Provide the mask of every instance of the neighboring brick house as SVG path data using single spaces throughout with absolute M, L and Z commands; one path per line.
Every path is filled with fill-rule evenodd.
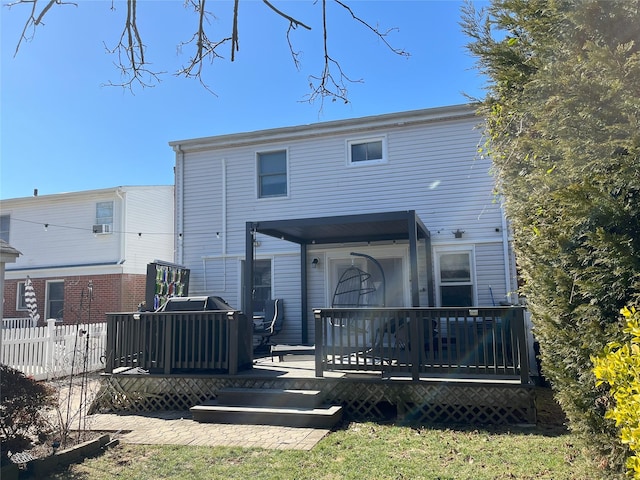
M 174 186 L 125 186 L 105 189 L 0 200 L 0 237 L 22 252 L 22 256 L 6 268 L 4 291 L 4 318 L 18 318 L 30 316 L 23 299 L 26 277 L 31 279 L 36 295 L 41 324 L 48 318 L 55 318 L 66 323 L 103 321 L 107 312 L 134 311 L 145 298 L 147 264 L 157 260 L 169 263 L 173 261 L 175 244 L 174 227 Z

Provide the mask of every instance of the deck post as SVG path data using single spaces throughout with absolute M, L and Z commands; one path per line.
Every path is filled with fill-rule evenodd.
M 515 325 L 514 333 L 517 340 L 518 353 L 519 359 L 521 384 L 525 385 L 530 383 L 529 360 L 528 349 L 527 334 L 524 323 L 524 307 L 515 307 L 513 313 L 513 318 Z
M 315 334 L 315 377 L 323 377 L 323 357 L 324 353 L 323 336 L 323 327 L 322 323 L 321 310 L 318 309 L 314 310 Z
M 419 288 L 418 268 L 417 237 L 418 235 L 415 212 L 409 221 L 408 219 L 409 246 L 410 267 L 411 295 L 412 307 L 420 307 Z
M 239 327 L 239 320 L 237 311 L 227 312 L 226 320 L 228 331 L 228 342 L 226 350 L 227 352 L 228 372 L 231 376 L 237 374 L 238 370 L 238 349 Z
M 251 319 L 253 315 L 253 306 L 254 286 L 253 282 L 254 262 L 254 249 L 255 233 L 257 224 L 252 222 L 246 222 L 245 241 L 245 254 L 244 277 L 243 309 L 245 314 Z
M 115 362 L 116 340 L 116 323 L 115 319 L 113 315 L 107 315 L 107 338 L 106 342 L 105 373 L 112 373 L 114 368 Z

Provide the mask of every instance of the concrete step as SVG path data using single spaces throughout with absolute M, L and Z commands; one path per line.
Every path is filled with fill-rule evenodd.
M 323 403 L 322 392 L 318 390 L 273 389 L 239 388 L 229 388 L 219 389 L 216 400 L 220 404 L 239 406 L 285 407 L 312 408 L 318 407 Z
M 297 427 L 320 428 L 331 428 L 342 420 L 342 406 L 328 406 L 312 408 L 242 406 L 225 405 L 213 400 L 200 405 L 195 406 L 190 409 L 194 421 L 204 423 L 271 425 Z

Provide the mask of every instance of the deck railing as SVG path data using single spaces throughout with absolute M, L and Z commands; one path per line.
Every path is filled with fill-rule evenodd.
M 107 314 L 107 357 L 106 372 L 111 373 L 119 369 L 137 367 L 147 372 L 167 374 L 185 372 L 217 371 L 233 374 L 252 365 L 252 322 L 238 311 L 210 311 L 188 312 L 180 312 L 144 313 L 119 313 Z
M 530 384 L 528 343 L 525 328 L 524 307 L 506 307 L 480 308 L 366 308 L 320 309 L 314 311 L 315 331 L 316 375 L 323 376 L 323 371 L 342 370 L 380 371 L 384 374 L 409 374 L 416 380 L 423 376 L 459 378 L 489 377 L 516 380 L 523 384 Z

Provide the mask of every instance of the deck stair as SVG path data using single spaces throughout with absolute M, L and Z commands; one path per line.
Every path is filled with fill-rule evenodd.
M 342 406 L 324 405 L 321 391 L 317 390 L 271 389 L 246 388 L 224 388 L 219 391 L 216 399 L 195 406 L 190 409 L 193 420 L 204 423 L 245 424 L 258 424 L 297 427 L 331 428 L 342 420 Z

